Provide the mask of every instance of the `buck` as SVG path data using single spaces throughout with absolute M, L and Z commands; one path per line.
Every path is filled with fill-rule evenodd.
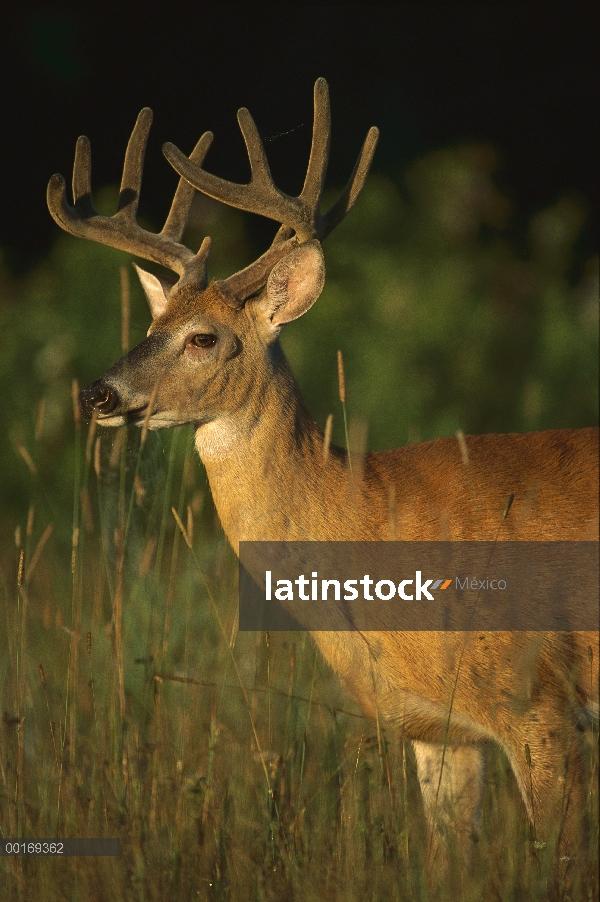
M 237 113 L 251 165 L 251 182 L 238 186 L 202 169 L 213 135 L 206 131 L 188 158 L 172 144 L 164 144 L 164 155 L 181 177 L 164 228 L 157 234 L 141 229 L 136 220 L 144 156 L 152 115 L 148 108 L 141 111 L 127 147 L 118 210 L 111 218 L 97 213 L 91 199 L 89 140 L 82 136 L 77 143 L 73 177 L 74 206 L 68 204 L 63 177 L 54 174 L 48 186 L 48 205 L 56 223 L 70 233 L 121 249 L 174 271 L 177 281 L 136 268 L 153 316 L 147 337 L 80 395 L 81 412 L 106 426 L 147 422 L 151 430 L 191 423 L 224 532 L 236 552 L 241 541 L 264 540 L 426 541 L 445 540 L 581 541 L 598 539 L 598 433 L 592 429 L 442 438 L 394 450 L 366 454 L 353 468 L 347 451 L 330 446 L 311 418 L 278 341 L 283 326 L 306 313 L 323 291 L 325 269 L 321 243 L 353 207 L 365 182 L 379 133 L 370 129 L 347 187 L 326 214 L 319 212 L 331 138 L 328 87 L 322 78 L 315 84 L 312 145 L 304 186 L 298 198 L 286 195 L 275 186 L 255 123 L 246 108 Z M 413 741 L 426 814 L 432 825 L 451 827 L 466 849 L 475 836 L 481 792 L 482 747 L 493 742 L 506 754 L 539 843 L 561 823 L 559 850 L 563 860 L 576 854 L 574 826 L 585 805 L 579 723 L 598 706 L 598 633 L 506 633 L 382 632 L 375 635 L 317 631 L 312 636 L 327 661 L 366 713 Z M 207 282 L 208 236 L 195 254 L 181 242 L 195 190 L 237 208 L 273 219 L 281 225 L 270 248 L 248 267 L 221 281 Z M 461 657 L 451 709 L 448 696 Z

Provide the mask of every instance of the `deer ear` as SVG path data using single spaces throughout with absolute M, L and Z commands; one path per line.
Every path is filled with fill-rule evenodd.
M 168 301 L 168 294 L 174 283 L 170 281 L 166 278 L 157 276 L 141 268 L 137 264 L 133 263 L 135 269 L 139 278 L 147 299 L 153 319 L 156 319 L 160 316 L 165 313 Z
M 313 240 L 301 245 L 291 251 L 275 265 L 269 276 L 265 290 L 257 301 L 262 313 L 266 317 L 271 328 L 279 330 L 283 325 L 300 317 L 311 307 L 321 294 L 325 279 L 325 268 L 322 250 L 319 241 Z

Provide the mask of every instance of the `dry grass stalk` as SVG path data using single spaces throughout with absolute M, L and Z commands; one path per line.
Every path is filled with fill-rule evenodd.
M 160 380 L 157 380 L 154 385 L 146 411 L 143 422 L 141 438 L 141 447 L 144 446 L 147 436 L 149 428 L 149 422 L 153 412 L 159 387 Z
M 89 426 L 85 452 L 85 459 L 87 464 L 91 462 L 92 450 L 97 430 L 98 418 L 98 412 L 95 408 Z
M 24 566 L 25 557 L 25 553 L 23 549 L 20 550 L 18 569 L 17 578 L 17 584 L 18 588 L 21 588 L 23 584 Z
M 462 462 L 466 469 L 469 465 L 469 456 L 466 442 L 464 434 L 462 430 L 457 430 L 456 435 L 460 451 Z
M 98 436 L 94 444 L 94 458 L 93 463 L 94 467 L 94 471 L 97 479 L 100 479 L 101 467 L 101 438 L 102 437 Z
M 330 447 L 331 443 L 333 420 L 333 415 L 329 414 L 326 420 L 324 436 L 323 455 L 323 464 L 326 465 L 329 458 Z
M 126 427 L 121 427 L 117 429 L 117 433 L 109 459 L 109 465 L 113 470 L 118 466 L 123 445 L 126 434 Z
M 52 534 L 54 527 L 52 523 L 49 523 L 46 527 L 36 546 L 30 561 L 25 577 L 25 581 L 29 582 L 38 564 L 45 546 Z
M 342 351 L 338 349 L 337 354 L 338 387 L 338 389 L 340 402 L 344 405 L 346 402 L 346 390 L 344 366 Z
M 121 340 L 123 354 L 129 350 L 130 340 L 130 285 L 128 268 L 124 265 L 120 265 L 121 311 Z
M 16 442 L 15 445 L 16 449 L 23 459 L 31 473 L 35 477 L 37 477 L 37 469 L 35 464 L 30 454 L 23 444 Z
M 80 429 L 81 419 L 81 415 L 79 403 L 79 385 L 77 379 L 73 379 L 71 385 L 71 392 L 74 422 L 76 429 Z

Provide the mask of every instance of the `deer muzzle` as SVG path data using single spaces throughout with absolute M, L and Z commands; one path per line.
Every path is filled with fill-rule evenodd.
M 87 419 L 91 419 L 96 410 L 100 416 L 113 413 L 120 406 L 120 397 L 116 390 L 101 379 L 93 383 L 87 388 L 81 391 L 79 395 L 79 405 L 82 416 Z

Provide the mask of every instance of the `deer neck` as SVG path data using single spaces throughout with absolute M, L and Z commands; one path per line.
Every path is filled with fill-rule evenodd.
M 283 356 L 264 385 L 252 392 L 242 414 L 232 417 L 221 417 L 197 428 L 196 446 L 207 473 L 215 505 L 225 532 L 233 548 L 237 551 L 239 541 L 304 541 L 343 537 L 345 521 L 351 529 L 347 512 L 350 490 L 345 453 L 333 448 L 324 467 L 324 439 L 306 408 L 297 385 Z

